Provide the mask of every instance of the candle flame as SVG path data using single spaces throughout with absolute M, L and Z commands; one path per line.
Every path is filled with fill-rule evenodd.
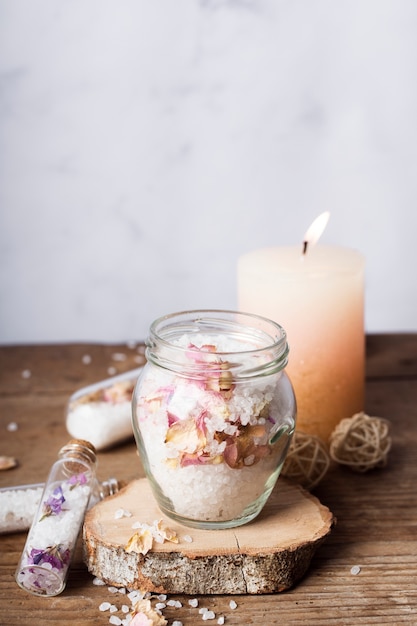
M 315 219 L 306 232 L 304 236 L 303 243 L 303 254 L 306 254 L 308 247 L 316 244 L 319 239 L 323 233 L 327 225 L 328 221 L 330 217 L 330 212 L 326 211 L 321 214 Z

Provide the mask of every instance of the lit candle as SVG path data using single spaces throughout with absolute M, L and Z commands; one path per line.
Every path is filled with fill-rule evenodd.
M 330 246 L 314 245 L 326 224 L 330 214 L 326 213 L 318 217 L 306 233 L 302 246 L 279 247 L 256 250 L 240 257 L 238 261 L 238 310 L 263 315 L 279 323 L 286 330 L 290 347 L 290 357 L 287 371 L 294 387 L 298 407 L 297 430 L 316 435 L 327 441 L 334 428 L 340 420 L 364 409 L 364 368 L 365 352 L 364 329 L 364 260 L 361 254 L 348 248 Z

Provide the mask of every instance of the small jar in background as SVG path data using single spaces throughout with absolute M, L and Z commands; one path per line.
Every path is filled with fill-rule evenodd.
M 71 441 L 60 450 L 58 459 L 51 468 L 38 508 L 29 531 L 25 546 L 16 571 L 16 581 L 21 588 L 37 595 L 54 596 L 62 592 L 65 587 L 69 568 L 79 533 L 91 495 L 97 488 L 96 473 L 96 450 L 90 442 L 75 439 Z
M 122 442 L 133 438 L 131 414 L 131 403 L 134 386 L 142 368 L 139 368 L 117 375 L 80 389 L 71 395 L 68 402 L 66 418 L 66 427 L 70 437 L 88 440 L 92 443 L 97 451 L 108 449 Z

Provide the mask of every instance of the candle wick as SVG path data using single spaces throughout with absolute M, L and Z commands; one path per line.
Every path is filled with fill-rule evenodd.
M 306 239 L 303 243 L 303 247 L 302 254 L 305 255 L 307 251 L 308 247 L 308 242 Z

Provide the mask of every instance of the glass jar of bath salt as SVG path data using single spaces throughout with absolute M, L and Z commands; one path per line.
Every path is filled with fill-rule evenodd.
M 165 514 L 185 525 L 205 529 L 229 528 L 245 524 L 257 516 L 266 502 L 280 473 L 295 427 L 296 403 L 291 383 L 285 372 L 289 350 L 284 329 L 273 321 L 254 315 L 230 311 L 203 310 L 172 314 L 158 319 L 151 325 L 146 350 L 147 363 L 138 379 L 133 396 L 133 428 L 140 456 L 158 505 Z
M 16 581 L 21 588 L 37 595 L 54 596 L 62 592 L 65 587 L 70 564 L 90 497 L 93 493 L 97 493 L 96 466 L 96 452 L 93 445 L 87 441 L 75 439 L 71 441 L 60 450 L 58 459 L 51 468 L 16 571 Z

